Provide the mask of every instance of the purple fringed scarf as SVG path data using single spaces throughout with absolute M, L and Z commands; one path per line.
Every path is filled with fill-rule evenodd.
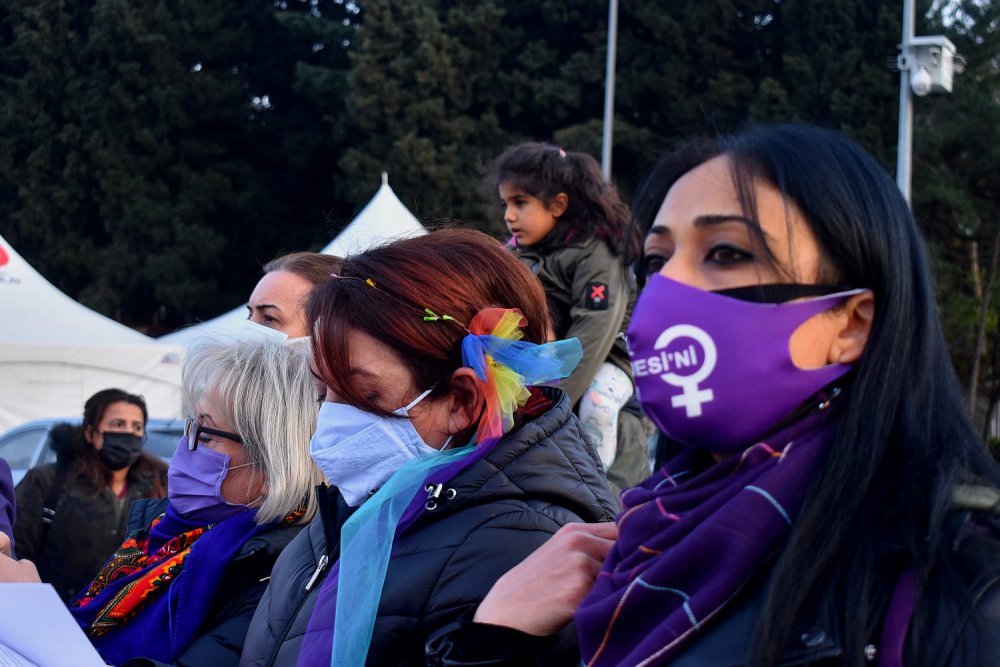
M 194 543 L 179 575 L 171 582 L 168 590 L 146 604 L 137 615 L 127 623 L 92 640 L 102 657 L 117 666 L 134 657 L 145 657 L 170 664 L 190 646 L 207 618 L 223 575 L 231 560 L 249 539 L 261 532 L 273 528 L 273 524 L 259 527 L 255 522 L 256 510 L 249 510 L 237 514 L 213 526 Z M 89 628 L 96 614 L 129 583 L 145 574 L 148 567 L 107 585 L 87 606 L 69 609 L 83 629 Z M 169 504 L 164 519 L 157 524 L 150 537 L 149 548 L 153 552 L 172 537 L 199 527 L 204 523 L 189 521 L 178 515 Z
M 593 587 L 575 614 L 583 661 L 589 666 L 665 664 L 749 581 L 782 546 L 821 461 L 831 430 L 825 411 L 806 418 L 772 438 L 724 460 L 697 474 L 690 470 L 695 453 L 689 450 L 674 458 L 642 484 L 622 494 L 623 511 L 618 518 L 619 535 Z

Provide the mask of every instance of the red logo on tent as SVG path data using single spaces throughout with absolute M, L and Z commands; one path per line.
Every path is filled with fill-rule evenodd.
M 9 261 L 9 255 L 1 245 L 0 247 L 0 266 L 6 265 Z

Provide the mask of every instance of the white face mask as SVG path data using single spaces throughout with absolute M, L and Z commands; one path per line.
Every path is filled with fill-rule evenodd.
M 310 451 L 312 458 L 331 483 L 339 489 L 349 506 L 358 506 L 406 463 L 416 458 L 436 454 L 438 450 L 428 446 L 417 432 L 407 413 L 431 392 L 433 388 L 423 392 L 410 403 L 393 412 L 403 418 L 386 417 L 364 411 L 348 404 L 324 402 L 319 411 L 316 430 L 311 440 Z

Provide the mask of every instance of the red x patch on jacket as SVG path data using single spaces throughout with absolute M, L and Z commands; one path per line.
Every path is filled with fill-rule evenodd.
M 586 286 L 586 291 L 585 302 L 586 308 L 593 310 L 604 310 L 608 309 L 608 287 L 607 283 L 599 282 L 588 282 Z

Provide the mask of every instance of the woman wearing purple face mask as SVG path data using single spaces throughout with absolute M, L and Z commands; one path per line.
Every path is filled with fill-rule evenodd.
M 112 664 L 187 664 L 236 665 L 249 623 L 278 554 L 315 512 L 314 487 L 323 477 L 309 456 L 309 442 L 318 412 L 309 364 L 309 341 L 281 342 L 263 336 L 204 339 L 189 347 L 183 373 L 185 403 L 191 416 L 168 471 L 168 499 L 133 507 L 126 540 L 69 607 L 103 657 Z
M 681 450 L 646 481 L 623 494 L 617 536 L 562 533 L 499 581 L 476 611 L 477 626 L 443 633 L 427 647 L 440 664 L 530 664 L 554 631 L 573 621 L 586 665 L 1000 665 L 1000 524 L 993 510 L 1000 496 L 1000 473 L 969 425 L 940 328 L 926 259 L 913 217 L 890 177 L 855 144 L 835 133 L 806 126 L 756 127 L 733 137 L 689 146 L 663 160 L 637 195 L 632 215 L 647 237 L 638 272 L 645 283 L 628 332 L 633 370 L 644 411 Z

